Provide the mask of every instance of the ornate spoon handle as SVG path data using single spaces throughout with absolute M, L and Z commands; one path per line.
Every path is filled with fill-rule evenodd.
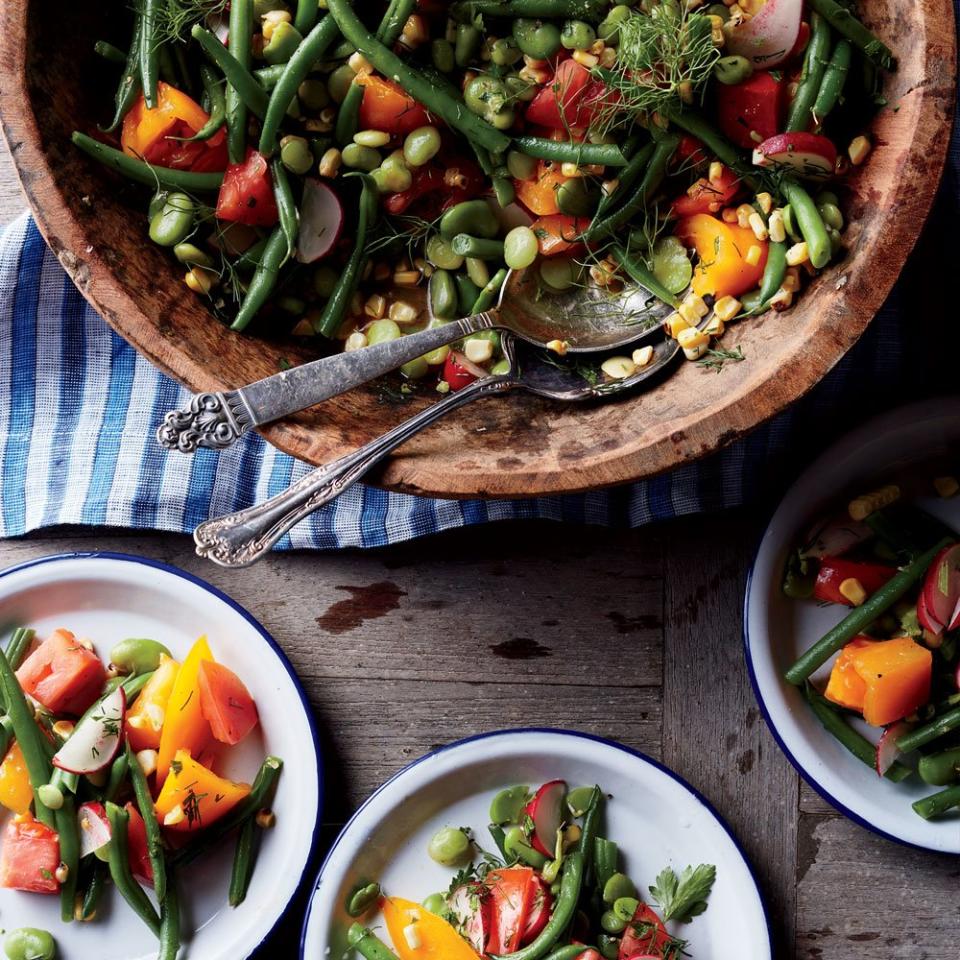
M 451 411 L 479 397 L 505 392 L 516 384 L 510 376 L 483 378 L 437 402 L 363 447 L 329 464 L 316 468 L 284 491 L 266 501 L 235 513 L 201 523 L 194 532 L 197 554 L 225 567 L 245 567 L 260 559 L 291 528 L 319 508 L 337 497 L 397 447 Z

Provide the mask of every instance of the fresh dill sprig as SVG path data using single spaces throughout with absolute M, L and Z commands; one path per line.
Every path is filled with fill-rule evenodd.
M 168 0 L 161 7 L 154 28 L 157 42 L 161 42 L 185 39 L 193 25 L 224 12 L 228 6 L 228 0 Z
M 734 350 L 729 350 L 722 348 L 709 349 L 704 357 L 696 362 L 698 365 L 705 369 L 711 369 L 717 373 L 721 373 L 727 361 L 736 362 L 740 362 L 746 359 L 739 344 Z

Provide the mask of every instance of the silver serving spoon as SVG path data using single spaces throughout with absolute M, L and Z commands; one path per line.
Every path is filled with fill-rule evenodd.
M 521 390 L 558 401 L 571 402 L 610 397 L 633 388 L 663 372 L 679 353 L 679 345 L 658 329 L 655 338 L 653 359 L 629 378 L 593 384 L 570 368 L 548 362 L 543 355 L 529 347 L 521 351 L 515 338 L 506 331 L 502 337 L 502 348 L 511 365 L 508 373 L 476 380 L 460 391 L 453 392 L 382 436 L 338 460 L 313 470 L 283 492 L 261 503 L 235 513 L 201 523 L 194 532 L 197 554 L 222 566 L 236 568 L 248 566 L 264 556 L 280 538 L 299 522 L 340 495 L 397 447 L 450 412 L 480 397 Z
M 641 286 L 632 285 L 615 294 L 594 285 L 579 287 L 565 293 L 544 292 L 534 270 L 511 271 L 502 288 L 498 304 L 490 310 L 401 337 L 395 340 L 324 358 L 286 370 L 239 389 L 194 395 L 187 407 L 167 413 L 156 435 L 161 446 L 189 453 L 200 447 L 223 449 L 254 428 L 295 413 L 398 369 L 407 362 L 484 329 L 498 328 L 541 348 L 555 340 L 566 341 L 568 351 L 586 353 L 611 350 L 639 340 L 645 330 L 653 330 L 671 309 Z

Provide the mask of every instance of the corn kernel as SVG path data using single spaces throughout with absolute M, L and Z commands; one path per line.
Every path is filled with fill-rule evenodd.
M 604 181 L 601 185 L 601 190 L 604 196 L 608 197 L 614 194 L 619 186 L 619 179 L 611 179 L 613 180 Z
M 750 227 L 750 217 L 756 212 L 750 204 L 741 204 L 736 208 L 738 225 L 743 228 L 747 228 Z
M 66 863 L 61 862 L 54 872 L 54 877 L 58 883 L 65 884 L 70 874 L 69 868 Z
M 417 309 L 412 305 L 404 301 L 396 301 L 391 306 L 389 310 L 389 318 L 400 325 L 408 325 L 416 321 L 418 314 Z
M 744 257 L 744 261 L 751 266 L 757 266 L 759 263 L 763 253 L 762 249 L 759 245 L 753 244 L 748 249 Z
M 756 238 L 760 241 L 766 240 L 768 236 L 768 231 L 763 219 L 760 214 L 754 211 L 748 218 L 748 223 Z
M 288 11 L 279 9 L 269 11 L 261 17 L 262 26 L 261 28 L 264 41 L 270 41 L 276 28 L 281 23 L 288 23 L 292 22 L 292 16 Z
M 708 175 L 708 179 L 711 183 L 715 183 L 721 180 L 724 169 L 723 164 L 717 161 L 714 161 L 710 163 Z
M 934 478 L 933 485 L 938 495 L 942 498 L 946 499 L 955 496 L 960 490 L 960 484 L 954 476 L 948 475 Z
M 786 232 L 783 213 L 779 208 L 770 212 L 768 223 L 768 229 L 769 239 L 774 242 L 780 243 L 785 241 L 786 237 Z
M 860 606 L 867 598 L 867 593 L 861 582 L 855 577 L 845 579 L 841 582 L 838 589 L 841 595 L 846 599 L 854 606 Z
M 691 292 L 682 300 L 682 305 L 686 305 L 697 319 L 701 318 L 709 312 L 709 308 L 703 298 Z
M 569 162 L 565 162 L 561 164 L 561 174 L 565 177 L 572 178 L 581 177 L 582 173 L 577 163 Z
M 800 241 L 789 248 L 786 253 L 786 261 L 789 266 L 798 266 L 808 261 L 809 257 L 807 243 L 804 241 Z
M 184 822 L 186 816 L 181 804 L 177 804 L 165 815 L 163 822 L 165 826 L 174 826 Z
M 862 164 L 871 150 L 872 145 L 867 137 L 863 136 L 858 136 L 853 139 L 848 148 L 848 155 L 851 163 L 855 166 Z
M 368 345 L 368 338 L 362 331 L 354 330 L 346 339 L 344 345 L 344 352 L 350 352 L 363 348 Z
M 554 339 L 546 343 L 546 348 L 560 356 L 564 356 L 568 351 L 569 344 L 567 340 Z
M 632 360 L 637 368 L 643 368 L 650 364 L 654 356 L 654 350 L 653 346 L 648 345 L 633 351 Z
M 412 14 L 407 20 L 403 28 L 400 39 L 404 46 L 412 50 L 429 40 L 429 32 L 424 17 L 419 14 Z
M 276 823 L 276 815 L 271 809 L 262 809 L 257 812 L 255 819 L 256 825 L 261 829 L 272 829 Z
M 420 272 L 416 270 L 401 270 L 395 272 L 393 276 L 393 283 L 398 286 L 405 287 L 413 287 L 417 286 L 421 278 Z
M 789 308 L 792 304 L 793 296 L 792 292 L 785 289 L 781 286 L 775 294 L 769 299 L 769 307 L 777 312 L 781 312 Z
M 145 749 L 136 753 L 136 759 L 145 776 L 150 777 L 156 772 L 158 763 L 158 751 L 151 749 Z
M 75 727 L 75 723 L 73 721 L 65 720 L 59 720 L 54 723 L 52 727 L 53 734 L 61 739 L 67 739 L 72 733 Z
M 464 353 L 468 360 L 476 364 L 483 364 L 492 359 L 493 353 L 493 345 L 491 341 L 487 339 L 468 339 L 464 345 Z
M 416 922 L 406 925 L 403 929 L 403 935 L 408 947 L 415 951 L 420 949 L 422 942 Z
M 664 322 L 664 327 L 667 334 L 672 338 L 676 339 L 681 331 L 690 327 L 691 325 L 679 312 L 675 312 L 667 316 Z
M 741 301 L 730 295 L 719 298 L 714 305 L 714 314 L 724 323 L 731 321 L 741 309 Z
M 599 57 L 587 51 L 575 50 L 572 55 L 572 59 L 588 69 L 591 69 L 597 66 L 599 62 Z
M 361 74 L 368 75 L 373 73 L 373 67 L 363 54 L 358 51 L 351 55 L 347 62 L 350 68 L 357 74 Z
M 364 313 L 373 319 L 382 319 L 385 315 L 387 307 L 387 302 L 385 297 L 379 294 L 375 294 L 368 298 L 364 307 Z
M 764 215 L 769 215 L 773 207 L 773 198 L 769 192 L 761 192 L 756 195 L 757 203 Z
M 694 360 L 700 359 L 707 351 L 709 344 L 709 336 L 701 330 L 692 327 L 681 331 L 678 336 L 678 342 L 682 349 L 687 359 Z
M 900 496 L 900 488 L 894 484 L 890 484 L 856 498 L 849 503 L 848 512 L 851 519 L 857 521 L 862 521 L 872 513 L 897 501 Z
M 601 53 L 599 55 L 599 66 L 609 69 L 615 65 L 617 58 L 617 50 L 613 47 L 605 46 Z
M 217 275 L 211 271 L 195 266 L 185 274 L 185 283 L 191 291 L 203 295 L 208 295 L 214 286 Z
M 736 209 L 731 207 L 723 209 L 721 216 L 722 220 L 727 223 L 738 223 L 738 214 Z
M 797 292 L 800 288 L 800 280 L 799 269 L 795 267 L 790 267 L 786 270 L 782 286 L 782 288 L 792 293 Z
M 601 371 L 608 377 L 615 380 L 624 379 L 633 375 L 636 371 L 636 365 L 630 357 L 622 356 L 614 356 L 606 359 L 601 365 Z

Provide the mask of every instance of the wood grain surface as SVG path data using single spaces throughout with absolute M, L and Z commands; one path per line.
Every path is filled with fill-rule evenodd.
M 818 280 L 794 309 L 739 325 L 728 334 L 727 345 L 740 345 L 748 359 L 720 379 L 691 364 L 682 365 L 672 379 L 644 394 L 604 405 L 564 407 L 524 395 L 488 399 L 463 410 L 399 449 L 377 478 L 390 489 L 457 496 L 517 496 L 600 487 L 658 473 L 732 442 L 809 390 L 857 340 L 883 300 L 911 248 L 929 208 L 945 155 L 955 84 L 956 41 L 951 0 L 869 0 L 864 17 L 898 54 L 899 67 L 884 90 L 891 106 L 881 110 L 873 126 L 874 152 L 844 188 L 844 203 L 853 223 L 846 236 L 850 255 Z M 0 5 L 0 103 L 4 130 L 41 229 L 83 292 L 105 318 L 150 359 L 195 390 L 220 390 L 276 373 L 283 362 L 300 362 L 312 354 L 290 340 L 255 339 L 226 331 L 184 285 L 178 264 L 145 238 L 145 196 L 72 148 L 68 135 L 77 126 L 89 131 L 108 111 L 111 72 L 91 51 L 94 37 L 119 38 L 123 28 L 112 4 L 93 6 L 61 0 L 32 0 Z M 313 463 L 331 460 L 384 432 L 433 399 L 419 395 L 405 405 L 384 404 L 381 388 L 358 389 L 266 429 L 266 437 L 281 448 Z

